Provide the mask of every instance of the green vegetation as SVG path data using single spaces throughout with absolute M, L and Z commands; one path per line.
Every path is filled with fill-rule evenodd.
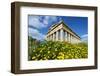
M 65 42 L 53 41 L 37 41 L 36 39 L 32 39 L 32 37 L 27 38 L 29 39 L 28 42 L 29 40 L 28 44 L 29 48 L 28 49 L 28 55 L 29 53 L 28 58 L 30 60 L 55 60 L 53 59 L 57 60 L 70 59 L 76 59 L 87 58 L 88 56 L 88 45 L 85 43 L 73 44 Z

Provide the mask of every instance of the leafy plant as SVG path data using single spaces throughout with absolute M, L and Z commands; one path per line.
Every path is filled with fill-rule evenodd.
M 31 37 L 27 38 L 29 39 L 28 46 L 28 57 L 29 55 L 28 59 L 31 60 L 55 60 L 53 59 L 57 60 L 70 59 L 76 59 L 87 58 L 88 56 L 88 45 L 86 43 L 72 44 L 67 42 L 53 41 L 39 41 L 35 39 L 34 39 Z

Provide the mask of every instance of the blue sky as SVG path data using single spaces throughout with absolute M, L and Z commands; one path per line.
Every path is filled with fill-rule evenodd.
M 66 24 L 76 33 L 80 36 L 82 40 L 87 40 L 88 36 L 88 17 L 82 17 L 68 16 L 50 16 L 36 15 L 29 15 L 28 18 L 28 28 L 29 36 L 33 36 L 31 37 L 35 38 L 39 40 L 43 40 L 44 39 L 46 34 L 48 31 L 48 30 L 51 26 L 51 25 L 56 23 L 62 20 L 63 20 L 65 24 Z

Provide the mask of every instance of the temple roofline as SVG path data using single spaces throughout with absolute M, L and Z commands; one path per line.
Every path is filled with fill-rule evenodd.
M 63 24 L 63 26 L 67 28 L 78 37 L 81 39 L 80 36 L 79 36 L 73 31 L 71 29 L 68 25 L 65 24 L 63 20 L 62 20 L 57 23 L 52 25 L 47 33 L 47 34 L 54 29 L 61 24 Z

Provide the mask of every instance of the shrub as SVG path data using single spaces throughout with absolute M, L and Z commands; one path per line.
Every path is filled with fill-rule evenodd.
M 34 38 L 33 40 L 29 39 L 29 45 L 28 43 L 29 47 L 28 49 L 29 53 L 28 52 L 29 56 L 29 60 L 52 60 L 56 59 L 57 60 L 70 59 L 74 59 L 87 58 L 88 56 L 88 47 L 86 43 L 73 44 L 65 42 L 55 41 L 41 41 L 43 42 L 36 41 Z

